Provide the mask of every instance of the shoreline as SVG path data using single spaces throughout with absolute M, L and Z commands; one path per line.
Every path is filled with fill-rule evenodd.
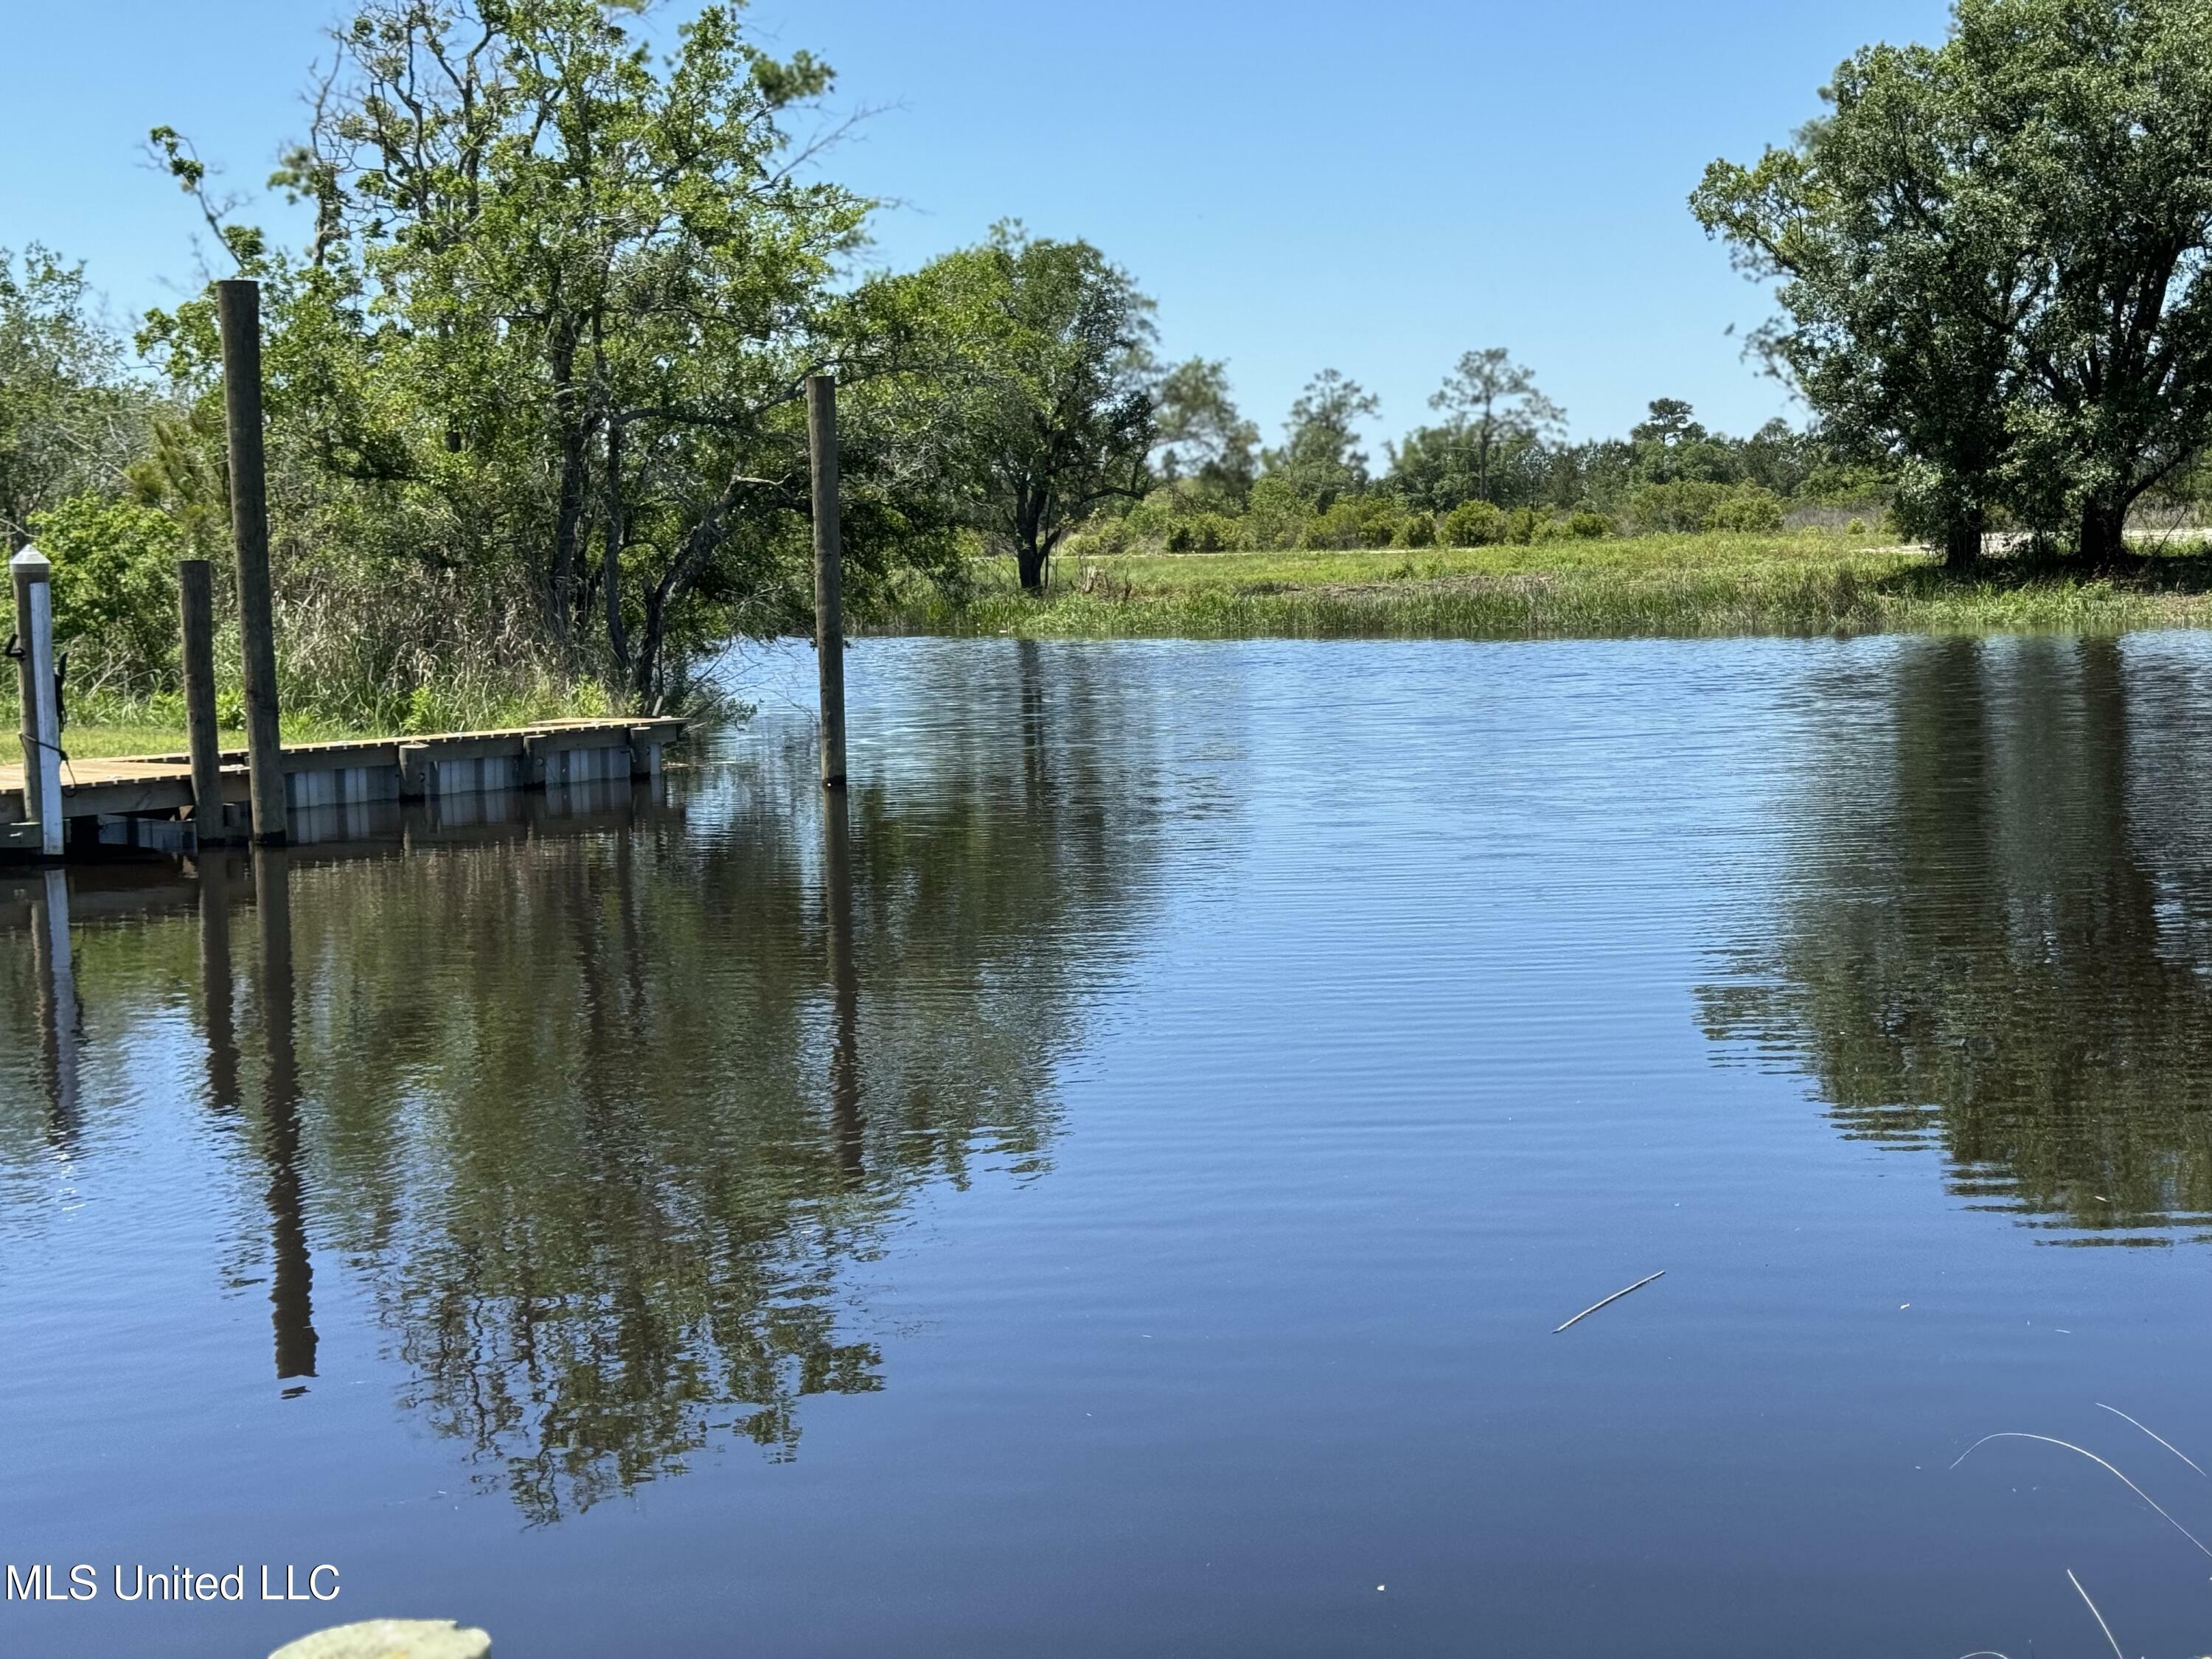
M 1773 535 L 1663 537 L 1488 548 L 1090 556 L 1058 576 L 1042 601 L 1017 591 L 1006 570 L 987 566 L 965 605 L 921 592 L 865 631 L 1044 638 L 1571 638 L 1807 636 L 1890 633 L 2073 633 L 2104 635 L 2154 628 L 2212 627 L 2212 556 L 2196 550 L 2137 554 L 2124 567 L 2096 572 L 1997 555 L 1968 574 L 1948 574 L 1927 550 L 1816 532 Z

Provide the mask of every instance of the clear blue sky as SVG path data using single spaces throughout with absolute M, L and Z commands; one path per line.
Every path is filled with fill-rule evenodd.
M 878 222 L 878 258 L 902 267 L 981 236 L 997 217 L 1019 216 L 1038 234 L 1089 237 L 1156 296 L 1165 352 L 1227 358 L 1239 400 L 1272 439 L 1303 380 L 1323 365 L 1342 368 L 1382 398 L 1375 445 L 1425 417 L 1425 398 L 1462 349 L 1503 343 L 1533 367 L 1580 437 L 1624 431 L 1653 396 L 1686 397 L 1710 423 L 1741 432 L 1789 408 L 1782 390 L 1759 376 L 1723 330 L 1759 321 L 1765 307 L 1686 215 L 1683 199 L 1714 155 L 1749 158 L 1817 110 L 1816 90 L 1843 56 L 1869 40 L 1939 39 L 1948 14 L 1942 0 L 1595 0 L 1228 3 L 1226 0 L 1124 0 L 1109 7 L 1009 0 L 757 0 L 752 21 L 781 51 L 805 46 L 838 68 L 840 105 L 886 106 L 828 165 L 836 177 L 902 204 Z M 0 246 L 40 240 L 82 259 L 121 317 L 170 299 L 196 270 L 189 204 L 142 162 L 144 131 L 164 121 L 189 134 L 239 188 L 256 187 L 304 115 L 299 95 L 333 0 L 0 0 L 0 58 L 11 70 L 0 106 Z M 298 222 L 270 204 L 259 222 L 298 234 Z M 689 7 L 665 0 L 663 29 Z

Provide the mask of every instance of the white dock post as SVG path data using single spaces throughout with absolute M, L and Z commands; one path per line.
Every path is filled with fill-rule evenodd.
M 61 785 L 59 714 L 55 682 L 50 562 L 33 547 L 27 547 L 9 561 L 15 609 L 21 715 L 20 728 L 26 768 L 26 806 L 40 823 L 41 854 L 56 860 L 63 855 L 65 828 Z

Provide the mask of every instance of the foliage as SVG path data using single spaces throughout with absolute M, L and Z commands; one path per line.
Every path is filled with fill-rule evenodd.
M 838 185 L 799 181 L 779 115 L 827 87 L 830 72 L 803 53 L 779 62 L 744 39 L 731 5 L 704 6 L 663 66 L 595 0 L 519 0 L 501 5 L 369 0 L 337 34 L 340 57 L 309 135 L 275 181 L 316 205 L 318 235 L 305 260 L 268 249 L 257 232 L 223 223 L 225 247 L 262 286 L 279 599 L 296 608 L 341 594 L 379 594 L 396 625 L 461 595 L 471 637 L 490 628 L 555 675 L 596 669 L 622 694 L 650 702 L 681 692 L 691 654 L 729 632 L 773 632 L 805 614 L 805 447 L 797 402 L 804 374 L 836 358 L 845 315 L 830 285 L 860 233 L 867 204 Z M 203 297 L 150 318 L 143 337 L 181 395 L 204 408 L 216 393 L 212 306 Z M 387 636 L 356 665 L 400 678 L 363 688 L 370 700 L 404 707 L 417 684 L 404 636 Z M 155 137 L 177 180 L 219 222 L 197 161 L 173 131 Z M 860 584 L 883 550 L 859 538 Z
M 1646 532 L 1698 533 L 1707 528 L 1714 513 L 1732 494 L 1728 485 L 1707 480 L 1680 479 L 1644 485 L 1632 499 L 1628 506 L 1632 523 Z
M 1152 305 L 1127 276 L 1087 242 L 1030 239 L 1018 224 L 1003 223 L 984 245 L 940 258 L 898 286 L 915 297 L 926 355 L 947 374 L 942 419 L 954 436 L 950 457 L 963 500 L 972 503 L 975 521 L 1012 550 L 1024 588 L 1039 591 L 1053 550 L 1086 512 L 1109 498 L 1140 499 L 1149 485 L 1146 462 L 1158 438 L 1151 387 Z
M 1781 502 L 1770 492 L 1753 485 L 1735 489 L 1715 503 L 1706 516 L 1704 527 L 1711 531 L 1736 532 L 1769 532 L 1781 530 L 1784 516 Z
M 71 653 L 71 682 L 125 691 L 147 690 L 168 675 L 177 654 L 179 633 L 176 563 L 182 540 L 175 521 L 155 508 L 86 494 L 33 515 L 31 525 L 40 550 L 51 559 L 56 649 Z
M 1438 544 L 1438 526 L 1435 515 L 1425 510 L 1407 514 L 1399 523 L 1393 533 L 1391 545 L 1402 548 L 1428 548 Z
M 1495 347 L 1464 354 L 1439 391 L 1431 397 L 1431 406 L 1446 413 L 1468 457 L 1475 497 L 1493 501 L 1491 467 L 1499 444 L 1517 439 L 1525 446 L 1563 428 L 1565 411 L 1538 391 L 1530 370 L 1512 362 L 1505 348 Z
M 1442 522 L 1442 538 L 1446 545 L 1455 547 L 1476 547 L 1497 544 L 1507 540 L 1508 520 L 1504 511 L 1486 501 L 1469 500 L 1449 510 Z
M 1959 0 L 1951 34 L 1940 48 L 1869 46 L 1836 71 L 1829 113 L 1749 167 L 1717 161 L 1692 200 L 1694 212 L 1755 276 L 1780 276 L 1783 313 L 1762 337 L 1774 363 L 1795 379 L 1842 442 L 1900 465 L 1899 515 L 1920 531 L 1940 531 L 1954 562 L 1977 556 L 1987 514 L 2001 503 L 2043 530 L 2069 523 L 2077 549 L 2100 561 L 2118 554 L 2129 507 L 2212 442 L 2212 0 Z
M 1218 552 L 1237 546 L 1239 529 L 1237 520 L 1210 511 L 1178 522 L 1167 536 L 1164 546 L 1172 552 Z
M 1565 521 L 1570 534 L 1575 538 L 1593 540 L 1605 538 L 1614 533 L 1613 521 L 1606 514 L 1590 510 L 1582 510 L 1572 514 Z M 1778 520 L 1775 527 L 1779 527 Z
M 93 312 L 82 265 L 67 265 L 50 249 L 33 244 L 20 257 L 0 246 L 0 546 L 11 554 L 28 539 L 33 516 L 78 495 L 116 488 L 144 431 L 151 399 L 126 374 L 121 340 Z
M 1157 441 L 1152 463 L 1156 474 L 1168 484 L 1187 482 L 1196 487 L 1194 498 L 1234 513 L 1243 508 L 1257 470 L 1259 429 L 1241 416 L 1230 395 L 1225 362 L 1194 358 L 1174 368 L 1161 378 L 1155 391 Z
M 1357 422 L 1379 411 L 1378 399 L 1335 368 L 1324 368 L 1312 379 L 1291 408 L 1284 446 L 1262 456 L 1267 474 L 1279 479 L 1314 513 L 1324 513 L 1340 494 L 1361 492 L 1368 483 L 1367 455 L 1360 449 Z
M 1415 565 L 1397 550 L 1230 552 L 1203 560 L 1135 554 L 1085 562 L 1084 580 L 1062 586 L 1042 606 L 1005 583 L 981 586 L 968 606 L 946 608 L 923 586 L 912 589 L 899 625 L 944 632 L 1076 637 L 1348 637 L 1464 638 L 1698 636 L 1890 632 L 2114 634 L 2135 629 L 2212 626 L 2212 555 L 2136 556 L 2116 571 L 2094 572 L 2033 561 L 1991 561 L 1963 582 L 1921 553 L 1838 532 L 1808 530 L 1765 535 L 1649 534 L 1625 538 L 1430 550 Z
M 1298 545 L 1310 509 L 1288 477 L 1276 473 L 1266 473 L 1255 481 L 1244 520 L 1246 533 L 1241 544 L 1260 550 L 1286 549 Z
M 1387 496 L 1370 495 L 1343 495 L 1306 523 L 1301 543 L 1305 547 L 1321 549 L 1379 548 L 1391 546 L 1402 515 L 1396 503 Z

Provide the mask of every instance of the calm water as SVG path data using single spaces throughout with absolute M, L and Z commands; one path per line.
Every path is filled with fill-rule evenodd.
M 2146 635 L 2125 641 L 1048 645 L 872 641 L 852 657 L 854 789 L 842 825 L 811 787 L 803 653 L 733 662 L 761 713 L 646 796 L 535 800 L 477 825 L 414 817 L 350 848 L 0 884 L 0 1559 L 72 1565 L 337 1565 L 335 1604 L 0 1606 L 9 1655 L 253 1655 L 318 1623 L 394 1613 L 480 1621 L 506 1655 L 1832 1655 L 2101 1652 L 2072 1568 L 2132 1655 L 2201 1654 L 2212 1633 L 2212 1561 L 2086 1459 L 1996 1432 L 2063 1436 L 2109 1457 L 2193 1531 L 2212 1539 L 2212 1485 L 2097 1402 L 2121 1407 L 2212 1467 L 2212 640 Z M 1667 1277 L 1558 1335 L 1568 1314 L 1659 1268 Z

